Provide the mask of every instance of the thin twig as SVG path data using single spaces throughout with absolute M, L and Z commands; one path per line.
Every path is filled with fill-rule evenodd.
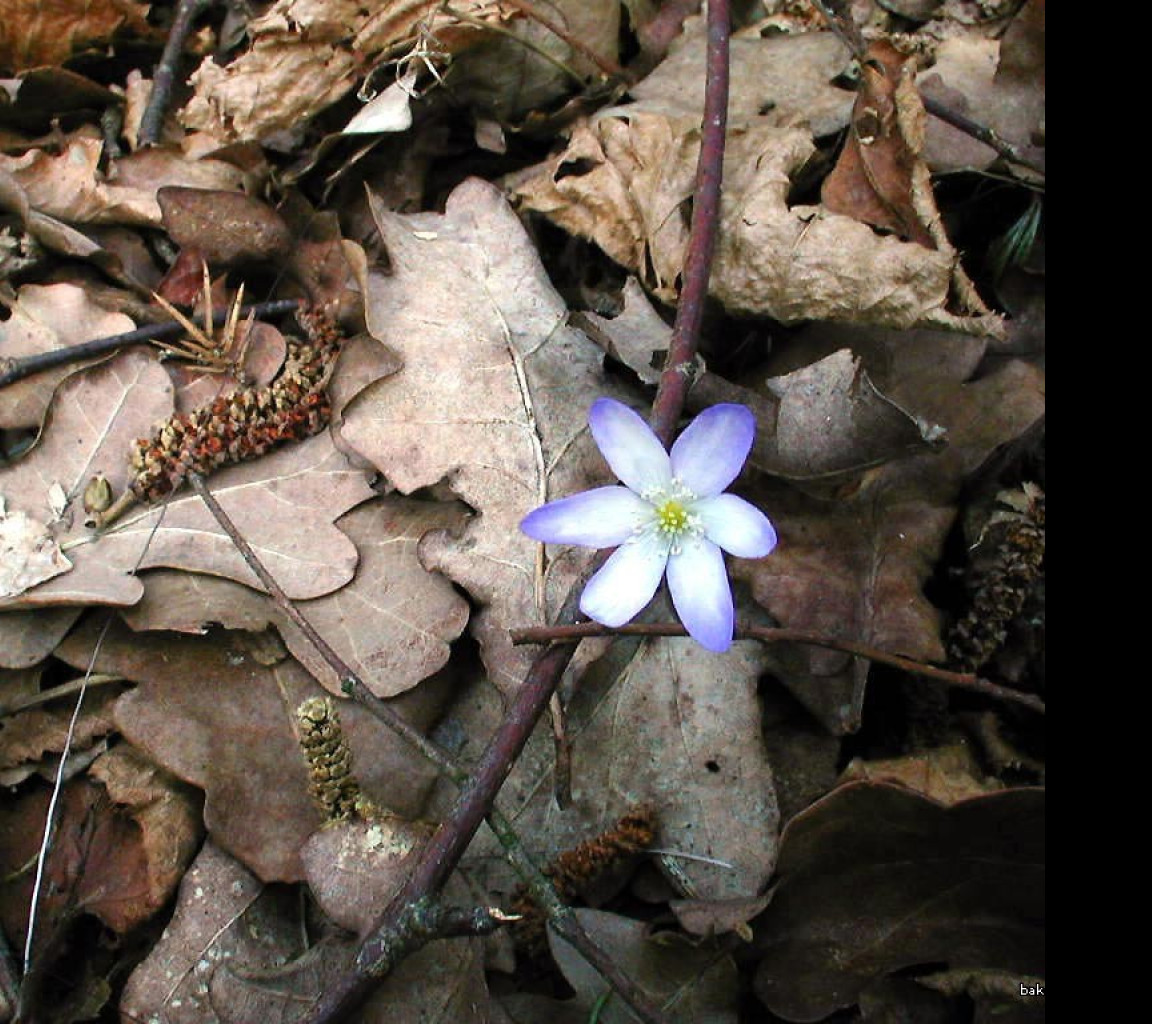
M 328 644 L 284 592 L 212 494 L 202 475 L 189 473 L 188 482 L 221 525 L 280 610 L 292 620 L 340 679 L 342 689 L 460 786 L 471 783 L 468 770 L 399 715 L 389 704 L 377 697 Z M 488 803 L 487 822 L 506 852 L 506 857 L 558 933 L 578 949 L 643 1020 L 657 1024 L 663 1019 L 647 1003 L 647 998 L 609 956 L 594 943 L 524 847 L 508 818 L 495 806 L 494 799 Z M 415 945 L 400 943 L 405 953 L 432 937 L 426 926 L 427 916 L 406 918 L 411 935 L 390 934 L 390 956 L 397 956 L 399 939 L 405 939 Z M 422 907 L 424 915 L 431 913 L 429 899 L 437 890 L 429 887 L 413 896 L 412 905 Z
M 92 340 L 74 346 L 10 359 L 0 359 L 0 388 L 34 374 L 57 366 L 92 359 L 131 345 L 160 340 L 179 335 L 185 331 L 184 325 L 174 321 L 166 321 L 162 323 L 151 324 L 120 334 Z M 251 304 L 240 311 L 241 315 L 263 318 L 284 314 L 299 309 L 305 300 L 294 298 Z M 221 326 L 226 323 L 230 310 L 216 311 L 212 319 L 215 326 Z
M 196 19 L 211 6 L 214 0 L 179 0 L 160 61 L 154 72 L 152 89 L 142 117 L 138 137 L 140 146 L 149 146 L 159 142 L 165 114 L 168 106 L 183 50 Z
M 974 138 L 993 149 L 996 153 L 1008 161 L 1024 167 L 1041 175 L 1045 175 L 1045 169 L 1033 161 L 1021 156 L 1015 147 L 1000 137 L 994 130 L 971 119 L 939 101 L 921 93 L 921 99 L 926 112 Z
M 840 651 L 894 667 L 903 671 L 935 680 L 950 686 L 970 690 L 1003 700 L 1019 703 L 1041 713 L 1045 713 L 1045 704 L 1039 697 L 996 684 L 970 673 L 954 672 L 865 645 L 803 630 L 751 626 L 736 628 L 736 639 L 755 639 L 765 643 L 792 642 L 807 644 Z M 628 635 L 681 637 L 688 635 L 684 627 L 677 623 L 629 624 L 615 628 L 587 622 L 574 625 L 527 627 L 509 630 L 513 645 L 553 643 L 576 643 L 587 637 L 617 634 Z

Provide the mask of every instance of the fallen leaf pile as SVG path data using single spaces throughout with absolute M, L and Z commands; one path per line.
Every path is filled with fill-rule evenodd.
M 590 404 L 606 395 L 647 414 L 669 345 L 689 238 L 706 81 L 704 16 L 658 0 L 410 0 L 372 5 L 342 0 L 199 6 L 166 96 L 161 51 L 189 4 L 0 2 L 0 779 L 0 1020 L 158 1020 L 171 1024 L 297 1020 L 342 973 L 457 795 L 457 787 L 346 691 L 346 681 L 273 594 L 183 473 L 216 465 L 205 485 L 287 598 L 376 699 L 467 766 L 476 763 L 541 649 L 512 643 L 515 629 L 552 624 L 595 553 L 530 541 L 518 523 L 544 502 L 615 482 L 587 427 Z M 1043 982 L 1043 731 L 1034 710 L 972 690 L 973 672 L 1034 702 L 1044 696 L 1043 3 L 852 3 L 860 61 L 809 3 L 778 0 L 734 24 L 723 190 L 699 358 L 683 420 L 716 403 L 741 402 L 757 417 L 752 455 L 732 489 L 766 512 L 780 537 L 769 557 L 729 560 L 739 627 L 792 631 L 775 643 L 743 634 L 721 655 L 679 636 L 629 635 L 586 639 L 498 797 L 501 809 L 538 862 L 570 866 L 590 849 L 610 852 L 563 884 L 587 933 L 670 1022 L 1043 1019 Z M 437 939 L 402 961 L 356 1019 L 537 1024 L 635 1019 L 578 951 L 550 928 Z M 481 829 L 443 891 L 446 905 L 535 911 L 495 836 Z M 652 831 L 619 858 L 594 841 L 631 816 Z M 297 354 L 320 318 L 333 328 L 300 390 Z M 163 459 L 163 487 L 132 486 L 146 459 Z M 302 746 L 302 703 L 328 731 Z M 676 622 L 662 592 L 639 621 Z

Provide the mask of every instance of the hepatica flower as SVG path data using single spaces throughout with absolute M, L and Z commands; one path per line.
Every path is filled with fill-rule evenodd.
M 735 495 L 723 493 L 740 472 L 753 443 L 756 422 L 748 407 L 723 403 L 706 409 L 682 432 L 669 453 L 640 416 L 620 402 L 605 398 L 592 403 L 589 424 L 598 447 L 623 486 L 606 486 L 548 503 L 530 513 L 521 523 L 522 532 L 539 541 L 595 548 L 618 547 L 584 589 L 579 607 L 586 616 L 612 628 L 628 622 L 649 603 L 666 572 L 673 604 L 687 632 L 706 649 L 722 653 L 731 645 L 734 627 L 734 606 L 722 552 L 749 558 L 766 556 L 778 542 L 774 528 L 761 511 Z

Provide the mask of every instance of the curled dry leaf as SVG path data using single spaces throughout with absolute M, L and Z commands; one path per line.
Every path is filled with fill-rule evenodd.
M 147 21 L 149 5 L 137 3 L 133 0 L 92 0 L 77 8 L 69 3 L 24 3 L 19 0 L 0 0 L 0 71 L 17 72 L 45 65 L 61 64 L 79 50 L 107 44 L 116 33 L 125 32 L 150 38 L 154 31 Z
M 923 144 L 925 114 L 914 83 L 915 59 L 902 55 L 887 41 L 873 42 L 862 62 L 862 80 L 855 100 L 849 135 L 835 167 L 824 181 L 820 197 L 826 209 L 849 216 L 929 248 L 936 248 L 939 216 L 935 211 L 928 168 L 918 157 Z
M 929 323 L 999 336 L 1003 329 L 1000 319 L 987 314 L 960 268 L 958 255 L 941 236 L 934 249 L 877 234 L 870 227 L 820 206 L 788 205 L 793 180 L 816 152 L 811 130 L 761 115 L 730 122 L 724 160 L 724 187 L 710 293 L 734 313 L 770 316 L 780 321 L 833 320 L 906 327 Z M 693 191 L 699 150 L 699 110 L 685 106 L 672 112 L 654 112 L 640 103 L 610 108 L 574 125 L 567 147 L 541 165 L 515 175 L 508 184 L 524 208 L 541 213 L 571 233 L 593 240 L 611 257 L 636 274 L 662 301 L 675 301 L 689 231 L 688 205 Z M 952 308 L 952 294 L 961 295 L 961 308 Z
M 50 654 L 57 644 L 66 634 L 80 614 L 83 609 L 63 607 L 59 608 L 44 608 L 28 612 L 6 611 L 0 610 L 0 669 L 24 669 L 37 664 Z
M 775 1014 L 789 1021 L 814 1022 L 857 1002 L 863 989 L 875 980 L 910 967 L 929 964 L 963 968 L 995 967 L 1023 975 L 1043 975 L 1044 863 L 1044 790 L 1015 789 L 966 800 L 947 808 L 899 786 L 853 782 L 837 789 L 791 821 L 784 831 L 776 885 L 771 903 L 757 922 L 755 946 L 763 955 L 754 981 L 757 996 Z
M 94 915 L 121 936 L 149 919 L 168 901 L 199 841 L 199 799 L 194 793 L 145 762 L 131 748 L 120 746 L 97 758 L 85 776 L 68 780 L 62 791 L 55 836 L 46 864 L 46 876 L 37 928 L 42 943 L 55 927 L 63 927 L 77 909 Z M 0 869 L 8 883 L 0 894 L 0 911 L 9 936 L 23 943 L 33 876 L 23 868 L 36 858 L 51 790 L 45 785 L 0 808 Z
M 205 790 L 204 821 L 213 838 L 265 880 L 296 881 L 303 877 L 299 851 L 321 820 L 309 794 L 307 772 L 292 726 L 294 710 L 302 700 L 325 692 L 291 659 L 266 668 L 227 634 L 208 637 L 181 637 L 134 633 L 116 624 L 107 632 L 96 661 L 96 671 L 115 672 L 142 684 L 119 699 L 114 712 L 118 726 L 126 738 L 175 775 Z M 369 798 L 411 818 L 418 814 L 433 773 L 427 765 L 358 706 L 347 703 L 339 712 L 355 758 L 353 767 Z M 59 649 L 60 657 L 77 666 L 87 666 L 99 631 L 89 625 L 70 636 Z M 419 728 L 426 727 L 439 712 L 440 694 L 416 694 L 397 710 Z
M 451 193 L 444 214 L 394 215 L 374 204 L 374 215 L 395 267 L 392 276 L 369 275 L 365 314 L 370 332 L 401 357 L 403 369 L 366 389 L 345 408 L 341 439 L 377 467 L 396 488 L 406 493 L 443 482 L 478 514 L 457 537 L 433 530 L 420 541 L 420 560 L 465 587 L 482 607 L 471 623 L 492 678 L 503 691 L 517 687 L 533 656 L 509 645 L 508 627 L 549 619 L 590 554 L 581 551 L 544 563 L 539 546 L 518 531 L 519 521 L 529 510 L 553 498 L 612 481 L 587 431 L 587 410 L 595 398 L 615 391 L 603 375 L 601 354 L 582 334 L 566 326 L 566 310 L 521 225 L 497 189 L 479 180 L 468 180 Z

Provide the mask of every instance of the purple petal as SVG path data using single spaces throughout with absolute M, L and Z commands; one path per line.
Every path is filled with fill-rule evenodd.
M 668 453 L 643 419 L 628 407 L 613 399 L 603 398 L 594 402 L 589 413 L 589 423 L 594 438 L 602 454 L 620 481 L 640 495 L 654 488 L 667 488 L 671 481 Z
M 670 556 L 667 568 L 669 587 L 674 606 L 689 635 L 709 651 L 724 652 L 731 646 L 734 628 L 734 605 L 722 554 L 718 547 L 706 540 L 698 540 L 685 545 L 680 553 Z
M 632 535 L 635 528 L 643 525 L 652 515 L 652 506 L 624 486 L 609 486 L 594 489 L 546 504 L 529 513 L 521 522 L 520 529 L 531 538 L 548 543 L 567 544 L 596 548 L 619 546 Z
M 751 449 L 755 433 L 755 419 L 748 407 L 738 404 L 721 404 L 707 408 L 696 417 L 675 442 L 671 450 L 672 473 L 697 496 L 704 497 L 720 494 L 738 475 Z
M 690 511 L 700 518 L 706 536 L 711 541 L 733 555 L 746 558 L 758 558 L 769 554 L 777 544 L 777 534 L 770 521 L 759 509 L 736 495 L 725 493 L 702 499 L 693 503 Z
M 661 580 L 667 561 L 667 544 L 651 533 L 636 538 L 618 548 L 599 571 L 593 576 L 583 591 L 580 602 L 581 611 L 595 621 L 614 627 L 622 625 L 634 617 L 652 598 Z

